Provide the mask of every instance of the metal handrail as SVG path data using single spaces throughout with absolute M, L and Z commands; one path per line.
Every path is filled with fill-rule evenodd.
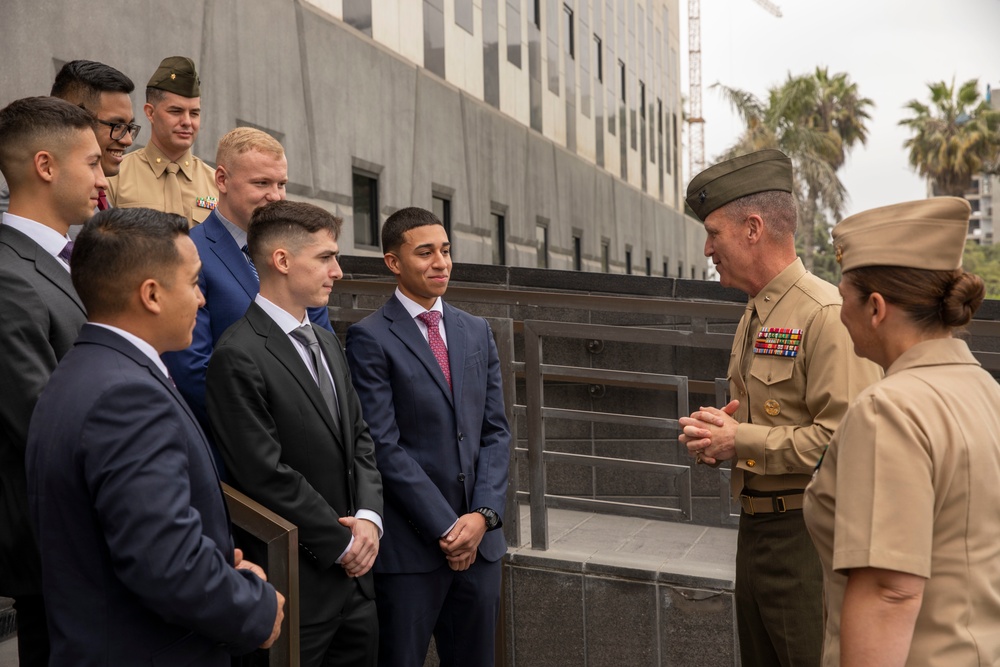
M 297 527 L 280 516 L 223 482 L 222 486 L 232 523 L 267 545 L 267 579 L 286 599 L 281 634 L 268 651 L 270 667 L 298 667 L 300 663 L 299 618 L 299 575 Z

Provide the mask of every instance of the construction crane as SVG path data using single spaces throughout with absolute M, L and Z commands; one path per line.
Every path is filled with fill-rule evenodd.
M 688 119 L 690 144 L 690 178 L 704 170 L 705 162 L 704 131 L 705 120 L 702 115 L 702 95 L 700 21 L 700 0 L 689 0 L 689 115 Z M 780 8 L 768 0 L 753 0 L 759 5 L 779 19 L 782 15 Z

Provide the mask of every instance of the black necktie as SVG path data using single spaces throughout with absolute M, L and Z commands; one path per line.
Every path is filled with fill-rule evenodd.
M 305 324 L 291 331 L 289 335 L 305 345 L 309 352 L 320 390 L 333 418 L 335 425 L 339 425 L 339 409 L 336 397 L 336 393 L 329 374 L 322 360 L 318 340 L 311 324 Z

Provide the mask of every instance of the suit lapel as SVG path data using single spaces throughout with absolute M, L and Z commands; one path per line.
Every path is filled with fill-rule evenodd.
M 467 332 L 457 310 L 443 302 L 445 331 L 447 336 L 447 344 L 452 387 L 452 394 L 455 398 L 455 403 L 460 402 L 464 383 L 464 375 L 467 346 Z
M 445 395 L 450 404 L 454 405 L 453 394 L 447 383 L 442 370 L 428 344 L 417 325 L 398 299 L 394 296 L 386 303 L 385 316 L 391 320 L 390 329 L 411 351 L 426 369 L 437 385 Z M 450 331 L 446 322 L 446 332 L 449 336 L 448 344 L 451 345 Z M 451 353 L 449 349 L 449 361 L 451 364 Z M 454 383 L 454 366 L 452 366 L 453 379 Z
M 289 338 L 277 325 L 256 303 L 252 303 L 245 315 L 257 333 L 265 338 L 265 347 L 287 370 L 295 380 L 321 416 L 338 443 L 342 443 L 343 437 L 340 431 L 336 428 L 329 410 L 316 382 Z
M 36 271 L 62 291 L 80 310 L 86 316 L 86 311 L 73 286 L 70 274 L 60 262 L 42 249 L 38 244 L 25 234 L 6 225 L 0 225 L 0 239 L 18 253 L 23 259 L 32 263 Z
M 205 228 L 205 238 L 211 242 L 211 250 L 242 287 L 251 300 L 255 297 L 259 290 L 259 281 L 255 276 L 241 249 L 223 224 L 216 210 L 213 210 L 209 217 L 202 223 Z

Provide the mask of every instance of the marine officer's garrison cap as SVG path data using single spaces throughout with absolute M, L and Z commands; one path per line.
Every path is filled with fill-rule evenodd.
M 173 93 L 188 98 L 200 97 L 200 82 L 193 59 L 181 56 L 171 56 L 163 59 L 147 84 L 147 88 L 153 88 Z
M 850 216 L 836 225 L 832 232 L 836 258 L 844 272 L 867 266 L 891 266 L 935 270 L 955 270 L 961 268 L 971 210 L 970 204 L 962 197 L 937 197 L 872 209 Z
M 779 150 L 766 149 L 721 162 L 699 173 L 690 183 L 687 190 L 686 201 L 698 217 L 703 221 L 715 210 L 735 200 L 749 195 L 767 191 L 778 191 L 793 192 L 791 159 Z

